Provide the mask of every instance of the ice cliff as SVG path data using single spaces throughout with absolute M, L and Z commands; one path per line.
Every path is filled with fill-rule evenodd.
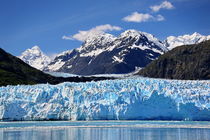
M 170 80 L 135 77 L 131 78 L 116 80 L 109 80 L 96 82 L 78 83 L 64 83 L 57 85 L 42 84 L 30 86 L 28 85 L 14 86 L 0 87 L 0 120 L 118 120 L 172 120 L 210 120 L 210 81 L 192 81 Z

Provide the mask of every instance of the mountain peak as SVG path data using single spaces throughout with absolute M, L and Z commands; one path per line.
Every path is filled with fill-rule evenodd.
M 35 68 L 40 69 L 38 70 L 43 70 L 45 66 L 47 66 L 51 61 L 51 60 L 48 56 L 43 53 L 39 47 L 40 46 L 33 46 L 32 48 L 28 49 L 21 54 L 22 55 L 18 57 L 26 63 L 30 65 Z
M 133 29 L 128 29 L 130 30 L 127 30 L 120 34 L 120 37 L 125 37 L 129 36 L 133 37 L 138 36 L 142 33 L 141 32 Z
M 131 36 L 131 37 L 142 36 L 149 36 L 154 38 L 155 37 L 151 34 L 144 32 L 133 29 L 129 29 L 120 34 L 120 37 Z
M 197 32 L 195 32 L 190 36 L 203 36 Z
M 33 50 L 40 50 L 39 46 L 36 45 L 31 48 Z
M 153 45 L 155 44 L 159 47 L 162 52 L 162 53 L 167 51 L 168 50 L 160 40 L 158 39 L 153 35 L 149 33 L 144 32 L 135 30 L 134 29 L 130 29 L 128 30 L 127 30 L 120 34 L 119 38 L 122 39 L 123 39 L 127 38 L 128 40 L 132 38 L 133 40 L 134 38 L 133 42 L 135 40 L 136 43 L 134 44 L 138 46 L 140 45 L 141 46 L 150 46 L 152 48 Z
M 33 47 L 26 50 L 21 54 L 21 56 L 25 56 L 29 54 L 34 54 L 36 56 L 41 56 L 43 52 L 41 50 L 39 47 L 40 46 L 33 46 Z

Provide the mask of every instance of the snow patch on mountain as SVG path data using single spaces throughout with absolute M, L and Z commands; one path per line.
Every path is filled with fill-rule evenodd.
M 113 56 L 112 59 L 113 59 L 112 63 L 117 62 L 118 63 L 122 63 L 123 61 L 124 63 L 123 58 L 120 58 L 116 56 Z
M 176 36 L 171 36 L 167 37 L 167 38 L 164 43 L 165 43 L 165 46 L 170 50 L 178 46 L 185 45 L 195 44 L 200 43 L 202 42 L 210 39 L 210 35 L 206 36 L 200 34 L 196 32 L 191 35 L 186 35 L 175 37 Z
M 26 63 L 35 68 L 41 70 L 43 70 L 51 61 L 50 57 L 49 57 L 43 53 L 39 47 L 37 46 L 35 46 L 30 49 L 28 49 L 21 54 L 21 56 L 17 56 Z

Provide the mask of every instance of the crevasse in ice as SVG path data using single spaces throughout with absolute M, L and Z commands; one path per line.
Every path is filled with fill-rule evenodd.
M 56 85 L 42 84 L 30 86 L 26 85 L 0 87 L 0 119 L 3 120 L 118 120 L 116 119 L 123 120 L 210 120 L 210 81 L 193 81 L 171 80 L 157 79 L 137 77 L 114 80 L 108 80 L 95 82 L 79 83 L 71 83 L 69 82 Z

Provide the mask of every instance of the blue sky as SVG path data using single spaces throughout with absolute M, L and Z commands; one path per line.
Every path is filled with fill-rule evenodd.
M 90 31 L 90 29 L 95 29 L 106 28 L 101 32 L 108 32 L 115 35 L 118 35 L 126 29 L 134 29 L 150 33 L 163 40 L 168 36 L 172 35 L 176 36 L 186 34 L 191 34 L 194 32 L 198 32 L 204 35 L 210 35 L 210 0 L 167 0 L 171 5 L 163 4 L 164 0 L 0 0 L 0 47 L 15 55 L 20 55 L 22 51 L 35 45 L 38 45 L 46 54 L 50 55 L 62 52 L 63 51 L 79 47 L 82 42 L 77 40 L 82 40 L 78 31 Z M 73 37 L 76 33 L 77 37 Z M 65 37 L 69 39 L 62 39 Z

